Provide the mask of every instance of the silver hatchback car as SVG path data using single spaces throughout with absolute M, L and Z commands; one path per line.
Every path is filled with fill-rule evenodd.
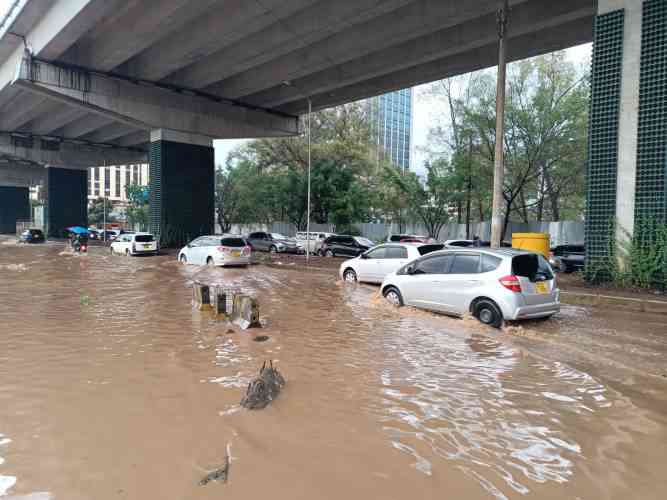
M 381 287 L 382 295 L 396 306 L 409 305 L 438 312 L 460 316 L 466 313 L 471 313 L 482 322 L 498 328 L 504 320 L 514 320 L 552 316 L 560 310 L 560 292 L 556 285 L 554 274 L 546 259 L 540 254 L 513 249 L 462 248 L 455 250 L 445 250 L 431 253 L 411 262 L 385 278 Z

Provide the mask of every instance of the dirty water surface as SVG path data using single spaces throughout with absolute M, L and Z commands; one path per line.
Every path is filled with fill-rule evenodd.
M 602 370 L 586 370 L 553 356 L 534 356 L 519 344 L 531 342 L 525 334 L 517 344 L 471 320 L 457 320 L 386 305 L 374 287 L 341 285 L 330 276 L 257 266 L 246 269 L 215 269 L 178 265 L 172 255 L 141 258 L 111 257 L 100 247 L 83 257 L 61 254 L 61 247 L 43 246 L 0 248 L 0 498 L 18 500 L 258 498 L 286 499 L 367 498 L 397 499 L 612 498 L 663 498 L 667 483 L 667 414 L 663 401 L 607 382 Z M 263 329 L 242 331 L 191 306 L 193 280 L 238 288 L 258 298 Z M 287 381 L 279 396 L 265 409 L 248 411 L 238 403 L 265 360 L 272 360 Z M 586 320 L 584 312 L 568 308 L 545 329 L 571 329 Z M 664 343 L 659 320 L 653 320 L 647 343 Z M 654 392 L 667 388 L 656 379 Z M 259 334 L 269 337 L 263 342 L 253 341 Z

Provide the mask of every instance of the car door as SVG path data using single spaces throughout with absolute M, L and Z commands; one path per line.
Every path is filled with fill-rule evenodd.
M 201 245 L 203 241 L 203 236 L 194 240 L 188 245 L 187 252 L 187 258 L 189 263 L 195 264 L 200 265 L 198 264 L 203 264 L 202 260 L 201 249 Z
M 359 281 L 370 282 L 381 282 L 383 278 L 381 278 L 382 272 L 381 267 L 386 255 L 386 247 L 382 246 L 379 246 L 368 251 L 361 256 L 356 264 Z
M 357 245 L 353 237 L 347 237 L 342 240 L 342 247 L 341 254 L 352 257 L 357 256 L 359 252 L 358 253 Z
M 440 299 L 437 293 L 437 288 L 443 275 L 447 273 L 451 264 L 452 256 L 448 254 L 440 254 L 425 257 L 418 260 L 413 264 L 410 274 L 404 277 L 401 281 L 401 292 L 406 303 L 413 306 L 437 311 L 441 311 L 445 310 L 444 306 L 440 303 Z
M 434 294 L 438 303 L 441 304 L 442 310 L 448 312 L 456 314 L 464 314 L 466 311 L 466 305 L 470 303 L 471 296 L 478 296 L 478 290 L 482 283 L 480 276 L 481 254 L 474 252 L 468 252 L 464 253 L 455 253 L 451 255 L 452 260 L 449 268 L 446 273 L 435 278 Z

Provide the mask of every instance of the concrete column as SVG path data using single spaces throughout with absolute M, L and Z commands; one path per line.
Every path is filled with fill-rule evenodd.
M 642 34 L 642 0 L 600 0 L 598 4 L 598 14 L 602 15 L 615 10 L 624 9 L 624 21 L 619 114 L 620 119 L 618 125 L 616 207 L 616 238 L 619 243 L 625 241 L 633 234 L 635 215 L 635 197 L 639 102 L 640 65 Z
M 214 220 L 214 152 L 211 138 L 164 129 L 156 129 L 151 134 L 149 181 L 150 191 L 150 226 L 153 233 L 159 236 L 162 246 L 179 246 L 200 235 L 212 233 Z
M 5 186 L 0 185 L 0 233 L 15 234 L 17 220 L 30 220 L 29 187 Z
M 47 167 L 47 227 L 48 235 L 52 237 L 62 237 L 65 228 L 72 226 L 80 226 L 87 227 L 88 223 L 87 208 L 88 204 L 87 193 L 87 169 L 70 169 Z

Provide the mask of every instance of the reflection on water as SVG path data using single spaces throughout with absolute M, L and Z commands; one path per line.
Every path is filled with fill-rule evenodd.
M 528 357 L 510 344 L 494 339 L 474 321 L 460 321 L 385 305 L 373 287 L 335 286 L 330 277 L 259 267 L 223 270 L 177 265 L 170 256 L 134 259 L 104 255 L 95 247 L 86 258 L 59 255 L 58 247 L 0 249 L 0 433 L 0 497 L 19 499 L 194 498 L 254 498 L 268 494 L 273 498 L 404 498 L 410 495 L 426 498 L 506 498 L 530 496 L 537 498 L 659 498 L 667 434 L 663 415 L 567 364 Z M 240 332 L 207 313 L 191 309 L 189 287 L 194 280 L 234 287 L 257 296 L 268 342 L 253 342 L 256 332 Z M 262 412 L 246 412 L 238 404 L 244 388 L 265 359 L 274 359 L 288 383 L 275 403 Z M 228 484 L 197 487 L 201 474 L 219 467 L 228 441 L 234 445 L 234 464 Z

